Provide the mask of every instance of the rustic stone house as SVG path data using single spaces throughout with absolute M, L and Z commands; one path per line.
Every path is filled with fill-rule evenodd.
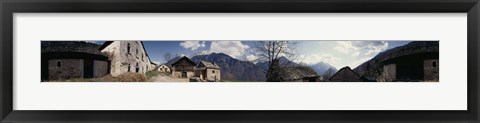
M 322 77 L 317 74 L 314 70 L 309 67 L 301 66 L 292 66 L 283 68 L 282 69 L 279 75 L 280 79 L 280 81 L 289 82 L 315 82 L 322 81 Z
M 91 43 L 76 41 L 41 41 L 41 81 L 54 80 L 59 80 L 75 78 L 88 78 L 101 77 L 109 74 L 109 64 L 108 57 L 102 54 L 98 49 L 101 46 Z
M 369 80 L 353 71 L 350 67 L 347 66 L 340 69 L 340 70 L 331 77 L 330 76 L 329 81 L 334 82 L 368 82 Z
M 107 41 L 99 48 L 101 52 L 107 54 L 111 60 L 111 64 L 110 66 L 111 70 L 110 74 L 113 76 L 117 76 L 124 73 L 131 72 L 144 74 L 149 71 L 154 70 L 156 66 L 150 59 L 146 51 L 142 41 Z
M 288 65 L 280 66 L 280 60 L 278 59 L 274 59 L 276 60 L 273 60 L 269 68 L 270 75 L 266 81 L 269 82 L 313 82 L 322 81 L 322 79 L 312 68 L 304 66 L 296 65 Z
M 217 64 L 203 61 L 201 61 L 196 67 L 195 72 L 195 76 L 200 78 L 201 80 L 212 81 L 217 81 L 221 80 L 221 73 L 220 68 Z
M 196 64 L 192 60 L 185 56 L 175 62 L 171 64 L 172 68 L 172 75 L 173 77 L 182 78 L 190 78 L 195 76 L 195 68 Z
M 373 78 L 377 81 L 385 82 L 402 81 L 416 82 L 417 81 L 439 81 L 439 41 L 413 41 L 405 45 L 390 49 L 380 53 L 370 60 L 358 66 L 355 71 L 368 78 Z
M 388 55 L 382 59 L 381 59 L 380 63 L 383 67 L 381 74 L 379 78 L 380 81 L 439 81 L 439 45 L 438 41 L 423 41 L 421 42 L 413 42 L 401 47 L 395 49 Z
M 437 55 L 430 55 L 421 53 L 419 54 L 414 54 L 406 56 L 398 57 L 384 61 L 382 76 L 383 81 L 439 81 L 439 61 Z
M 171 66 L 166 64 L 163 64 L 159 66 L 157 70 L 161 72 L 167 73 L 171 73 Z

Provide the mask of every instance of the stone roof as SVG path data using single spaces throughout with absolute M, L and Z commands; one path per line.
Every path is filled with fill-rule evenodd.
M 279 72 L 280 76 L 280 77 L 283 81 L 296 80 L 306 78 L 315 77 L 319 77 L 316 72 L 312 69 L 308 67 L 302 66 L 291 66 L 293 67 L 288 67 L 282 68 L 281 72 Z
M 84 41 L 41 41 L 41 53 L 49 53 L 68 52 L 73 52 L 86 53 L 99 55 L 103 55 L 105 54 L 101 53 L 99 49 L 100 45 L 95 44 L 86 42 Z
M 391 59 L 409 55 L 421 53 L 436 52 L 438 53 L 439 51 L 439 42 L 437 41 L 415 41 L 411 42 L 406 45 L 394 48 L 378 54 L 376 57 L 379 61 L 386 61 Z
M 198 65 L 197 67 L 202 68 L 199 66 L 203 64 L 206 68 L 211 68 L 220 69 L 220 67 L 216 64 L 210 63 L 212 62 L 201 61 Z
M 337 71 L 333 76 L 329 78 L 329 81 L 338 81 L 342 82 L 343 81 L 347 82 L 356 81 L 362 82 L 369 81 L 368 79 L 360 75 L 351 69 L 350 67 L 346 66 Z
M 184 60 L 193 65 L 194 66 L 197 64 L 189 58 L 185 56 L 183 56 L 183 57 L 179 59 L 170 65 L 175 66 L 177 64 L 179 63 L 177 62 Z

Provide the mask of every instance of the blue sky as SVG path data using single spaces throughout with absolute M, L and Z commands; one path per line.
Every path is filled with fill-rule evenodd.
M 324 62 L 330 64 L 338 69 L 345 66 L 349 66 L 353 68 L 366 61 L 372 58 L 380 52 L 409 43 L 411 41 L 301 41 L 294 51 L 297 55 L 296 59 L 293 59 L 293 61 L 309 64 L 315 64 L 319 62 Z M 144 41 L 145 48 L 152 61 L 160 63 L 165 63 L 163 55 L 168 52 L 173 55 L 188 56 L 190 57 L 194 54 L 202 52 L 211 52 L 224 53 L 238 59 L 245 60 L 251 60 L 256 59 L 256 55 L 252 54 L 249 51 L 255 43 L 254 41 Z M 97 44 L 102 44 L 102 41 L 96 41 Z

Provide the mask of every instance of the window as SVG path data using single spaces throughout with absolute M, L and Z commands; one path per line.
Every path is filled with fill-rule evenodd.
M 60 68 L 62 66 L 62 62 L 63 61 L 59 60 L 55 63 L 57 63 L 57 68 Z
M 142 61 L 144 61 L 144 55 L 142 53 Z
M 131 44 L 127 43 L 127 52 L 130 53 L 130 45 Z
M 138 55 L 138 49 L 136 49 L 136 55 Z
M 432 67 L 436 68 L 437 66 L 437 61 L 433 61 L 432 63 Z
M 136 72 L 137 74 L 140 70 L 139 65 L 140 64 L 136 63 Z
M 212 69 L 212 73 L 215 73 L 214 69 L 213 71 Z
M 128 66 L 127 71 L 130 72 L 130 64 L 128 64 Z

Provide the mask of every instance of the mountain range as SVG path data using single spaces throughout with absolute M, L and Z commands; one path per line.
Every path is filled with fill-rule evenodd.
M 240 60 L 223 53 L 218 53 L 207 51 L 203 51 L 193 55 L 190 59 L 198 64 L 201 61 L 205 61 L 213 63 L 219 65 L 222 71 L 221 75 L 222 79 L 227 80 L 253 81 L 265 81 L 266 71 L 268 67 L 268 63 L 264 62 L 252 63 L 254 62 Z M 337 70 L 336 68 L 327 63 L 321 62 L 315 64 L 307 65 L 294 62 L 284 57 L 279 57 L 280 64 L 286 64 L 289 66 L 307 66 L 313 69 L 318 75 L 322 75 L 326 70 L 331 69 Z M 166 64 L 171 64 L 181 58 L 179 56 L 169 60 Z
M 322 75 L 328 70 L 330 69 L 334 70 L 334 72 L 338 71 L 338 69 L 334 67 L 327 63 L 323 62 L 320 62 L 315 64 L 309 65 L 310 67 L 311 68 L 317 72 L 317 74 Z
M 200 53 L 194 54 L 194 56 L 190 58 L 193 61 L 197 64 L 202 61 L 205 61 L 217 64 L 221 69 L 221 76 L 223 80 L 230 80 L 251 81 L 265 81 L 265 72 L 253 63 L 248 61 L 244 61 L 236 59 L 226 54 L 222 53 L 217 53 L 211 52 L 207 53 L 203 52 L 204 53 Z M 168 61 L 167 64 L 171 64 L 181 58 L 180 56 L 173 58 Z

